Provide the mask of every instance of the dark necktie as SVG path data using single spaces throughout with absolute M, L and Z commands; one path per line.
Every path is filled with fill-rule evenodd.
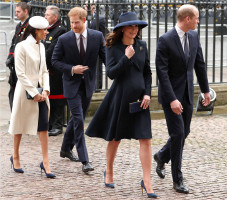
M 83 61 L 85 56 L 85 52 L 83 42 L 83 36 L 81 33 L 80 38 L 80 57 L 83 64 Z
M 190 55 L 189 54 L 189 46 L 187 40 L 188 33 L 185 33 L 185 38 L 184 47 L 184 51 L 186 62 L 187 63 Z

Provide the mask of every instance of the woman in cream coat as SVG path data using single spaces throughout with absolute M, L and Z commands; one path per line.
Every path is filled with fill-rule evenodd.
M 41 171 L 43 170 L 48 178 L 53 178 L 56 176 L 50 172 L 48 154 L 48 129 L 49 107 L 49 101 L 48 97 L 50 88 L 49 87 L 49 76 L 46 65 L 45 50 L 44 45 L 39 41 L 45 39 L 48 33 L 47 28 L 49 24 L 45 18 L 38 16 L 36 16 L 31 18 L 22 38 L 22 42 L 18 43 L 15 49 L 15 68 L 18 79 L 16 87 L 11 118 L 10 122 L 9 133 L 14 135 L 14 152 L 10 159 L 13 166 L 14 171 L 20 173 L 25 173 L 20 166 L 19 148 L 22 134 L 36 135 L 39 133 L 43 157 L 43 161 L 40 165 Z M 37 86 L 43 88 L 42 94 L 38 93 Z M 26 90 L 33 99 L 33 100 L 27 99 Z

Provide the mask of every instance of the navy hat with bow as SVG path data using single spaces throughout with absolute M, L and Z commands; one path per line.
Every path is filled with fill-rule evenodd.
M 140 20 L 139 21 L 135 12 L 127 12 L 122 14 L 121 14 L 119 18 L 119 22 L 113 29 L 113 31 L 120 27 L 131 25 L 137 25 L 141 27 L 142 28 L 146 27 L 148 25 L 147 22 Z

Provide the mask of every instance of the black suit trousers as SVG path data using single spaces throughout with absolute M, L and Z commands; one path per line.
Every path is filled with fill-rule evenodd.
M 72 115 L 71 116 L 68 123 L 66 131 L 64 137 L 61 149 L 68 152 L 69 151 L 73 149 L 74 145 L 75 145 L 77 150 L 78 156 L 81 162 L 89 162 L 87 150 L 85 142 L 84 129 L 84 120 L 87 113 L 88 109 L 91 99 L 91 97 L 86 97 L 85 85 L 83 80 L 81 80 L 81 84 L 78 92 L 74 98 L 67 99 L 68 104 Z
M 183 107 L 183 113 L 180 115 L 175 114 L 172 110 L 170 106 L 171 105 L 162 105 L 165 114 L 169 135 L 170 137 L 167 142 L 163 147 L 158 153 L 160 158 L 163 162 L 168 163 L 171 159 L 171 163 L 172 177 L 174 182 L 178 182 L 178 181 L 183 179 L 183 174 L 182 176 L 181 168 L 183 149 L 186 137 L 187 137 L 190 132 L 190 126 L 193 110 L 193 104 L 190 104 L 188 99 L 188 95 L 185 95 L 181 103 Z

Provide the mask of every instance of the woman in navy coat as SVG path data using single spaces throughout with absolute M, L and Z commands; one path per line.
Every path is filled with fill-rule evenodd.
M 112 85 L 88 127 L 86 133 L 89 137 L 97 137 L 102 138 L 109 142 L 106 151 L 107 167 L 104 173 L 104 181 L 106 187 L 114 187 L 113 178 L 113 165 L 115 156 L 121 139 L 138 139 L 140 143 L 140 156 L 143 172 L 143 179 L 140 186 L 146 190 L 148 197 L 156 198 L 157 196 L 154 192 L 151 185 L 150 170 L 151 172 L 151 156 L 152 158 L 150 139 L 152 138 L 151 129 L 151 123 L 150 114 L 148 108 L 150 102 L 151 90 L 151 73 L 146 43 L 138 39 L 139 35 L 141 29 L 148 25 L 146 22 L 137 19 L 136 13 L 132 12 L 128 12 L 121 15 L 119 19 L 119 24 L 115 26 L 112 33 L 108 34 L 106 39 L 107 53 L 107 74 L 109 78 L 114 80 Z M 135 102 L 140 99 L 142 102 L 140 106 L 144 109 L 140 112 L 134 113 L 129 113 L 129 103 Z

